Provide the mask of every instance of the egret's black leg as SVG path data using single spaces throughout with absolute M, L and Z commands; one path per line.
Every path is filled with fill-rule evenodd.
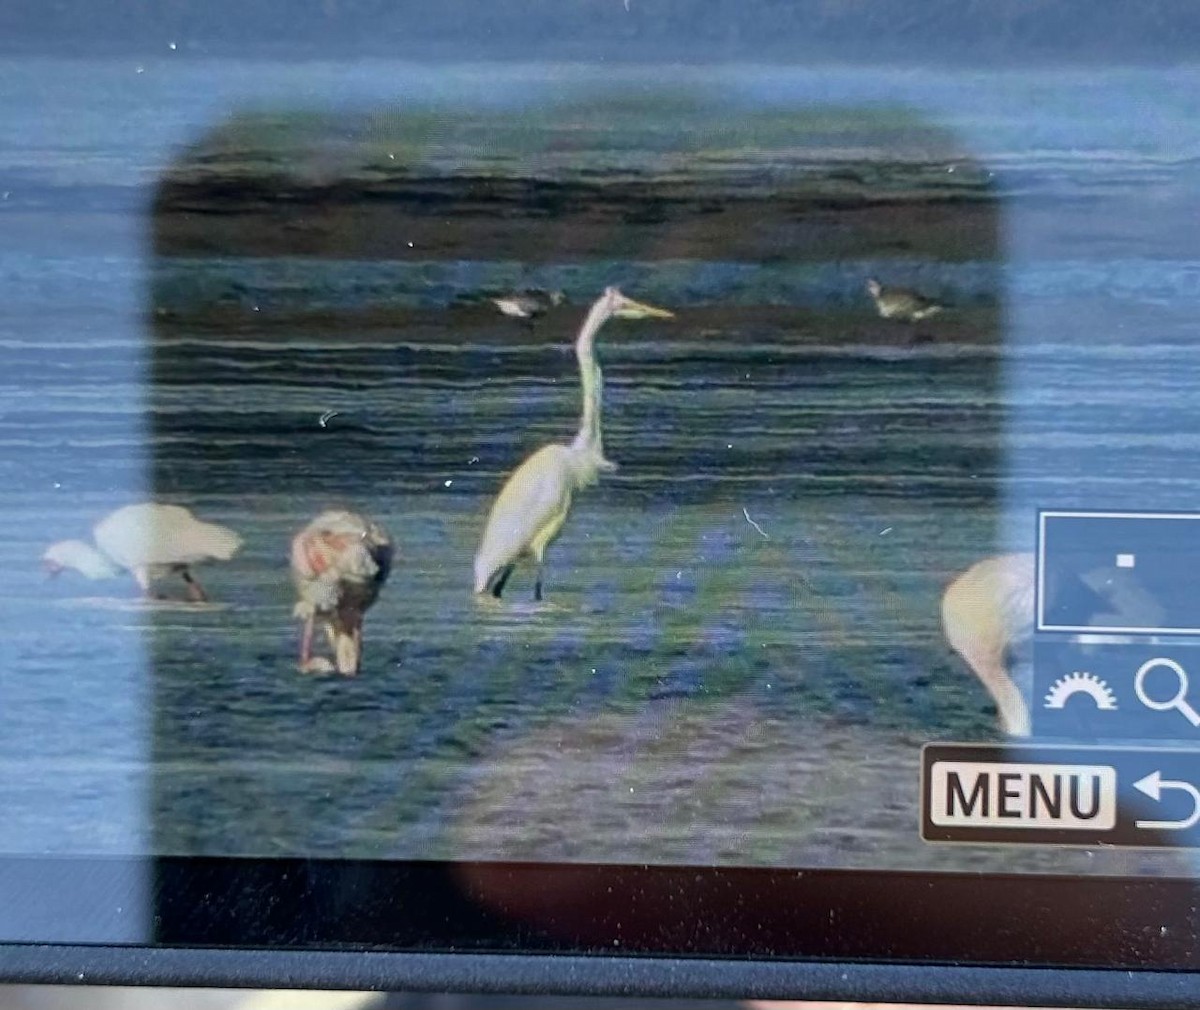
M 491 593 L 496 599 L 500 599 L 505 586 L 515 568 L 515 564 L 508 564 L 497 571 L 490 584 Z
M 534 601 L 541 602 L 543 598 L 543 567 L 540 563 L 537 567 L 536 578 L 534 590 Z
M 192 602 L 207 602 L 208 597 L 204 589 L 197 579 L 194 577 L 188 568 L 184 567 L 181 574 L 183 579 L 187 585 L 187 593 L 188 599 Z

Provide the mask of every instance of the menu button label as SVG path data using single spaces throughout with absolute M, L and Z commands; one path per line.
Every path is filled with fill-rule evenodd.
M 1116 769 L 1110 766 L 1030 763 L 935 761 L 928 770 L 930 781 L 928 816 L 933 825 L 943 828 L 1022 828 L 1106 831 L 1116 827 L 1118 802 Z

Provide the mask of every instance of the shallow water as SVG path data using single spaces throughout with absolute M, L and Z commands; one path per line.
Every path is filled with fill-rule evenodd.
M 77 812 L 83 798 L 148 773 L 150 849 L 173 852 L 344 856 L 621 859 L 821 865 L 1099 867 L 1126 871 L 1142 857 L 928 851 L 915 837 L 916 756 L 925 739 L 994 739 L 994 718 L 985 695 L 948 651 L 938 629 L 938 595 L 947 578 L 995 544 L 999 491 L 1032 487 L 1057 502 L 1078 494 L 1074 474 L 1013 476 L 996 454 L 1002 425 L 1016 409 L 1009 386 L 992 390 L 998 359 L 973 347 L 887 350 L 753 343 L 739 361 L 735 334 L 715 354 L 708 343 L 645 340 L 607 345 L 606 450 L 622 469 L 582 493 L 550 557 L 546 603 L 531 601 L 531 573 L 519 570 L 501 604 L 471 597 L 471 561 L 488 505 L 506 471 L 539 443 L 571 434 L 578 392 L 571 357 L 559 345 L 413 351 L 373 333 L 329 351 L 308 340 L 282 346 L 267 334 L 245 344 L 188 334 L 159 348 L 155 370 L 207 381 L 159 385 L 148 397 L 156 479 L 165 496 L 240 531 L 246 544 L 235 562 L 205 571 L 213 606 L 143 605 L 64 578 L 47 589 L 31 570 L 12 585 L 13 711 L 8 760 L 28 753 L 28 733 L 63 709 L 63 670 L 86 665 L 106 693 L 130 691 L 154 715 L 149 756 L 98 731 L 39 738 L 38 753 Z M 288 537 L 323 506 L 346 501 L 368 511 L 394 534 L 400 559 L 368 622 L 365 670 L 356 680 L 298 675 L 286 555 Z M 6 512 L 6 548 L 17 571 L 50 535 L 83 532 L 102 500 L 97 493 L 47 514 L 39 506 Z M 1072 408 L 1080 435 L 1123 445 L 1111 419 L 1085 399 Z M 1143 438 L 1142 468 L 1174 482 L 1172 437 Z M 1042 366 L 1068 379 L 1082 367 L 1078 355 L 1041 350 Z M 9 837 L 44 839 L 42 820 L 13 823 Z M 483 363 L 497 372 L 475 393 L 465 375 Z M 1135 433 L 1164 423 L 1157 413 L 1128 419 Z M 50 847 L 74 852 L 83 838 L 67 832 Z M 1152 355 L 1140 365 L 1149 384 L 1161 367 Z M 98 636 L 84 661 L 74 635 Z M 72 675 L 72 694 L 93 690 Z

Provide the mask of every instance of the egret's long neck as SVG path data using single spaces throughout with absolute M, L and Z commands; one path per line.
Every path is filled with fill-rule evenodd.
M 593 305 L 580 330 L 576 342 L 576 353 L 579 365 L 582 390 L 582 410 L 579 430 L 572 445 L 573 449 L 593 453 L 602 461 L 603 455 L 601 417 L 603 376 L 595 359 L 594 342 L 596 334 L 604 323 L 611 316 L 611 311 L 603 299 Z

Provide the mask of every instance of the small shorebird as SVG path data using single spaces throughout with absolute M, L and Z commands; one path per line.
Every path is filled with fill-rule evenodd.
M 61 541 L 50 546 L 42 557 L 43 568 L 52 576 L 70 568 L 93 580 L 116 577 L 123 571 L 130 571 L 146 598 L 152 598 L 152 583 L 167 574 L 179 574 L 186 584 L 187 598 L 193 602 L 205 602 L 208 596 L 190 569 L 194 565 L 214 560 L 229 561 L 241 546 L 241 538 L 229 528 L 199 520 L 185 507 L 155 503 L 143 503 L 120 508 L 97 523 L 93 530 L 94 546 L 80 540 Z
M 564 303 L 565 297 L 562 291 L 543 291 L 539 289 L 530 289 L 490 299 L 504 316 L 526 321 L 531 327 L 535 320 L 550 310 Z
M 876 278 L 869 278 L 866 283 L 867 291 L 871 296 L 881 317 L 909 322 L 921 321 L 943 310 L 944 306 L 936 301 L 910 289 L 897 287 L 883 287 Z
M 389 574 L 393 558 L 393 544 L 387 532 L 379 525 L 357 513 L 337 509 L 324 511 L 303 528 L 292 540 L 290 566 L 298 598 L 292 616 L 304 621 L 298 665 L 303 672 L 357 674 L 361 662 L 363 620 L 366 612 L 374 603 Z M 316 620 L 321 621 L 334 654 L 334 662 L 312 655 L 312 639 Z
M 941 312 L 946 307 L 936 301 L 908 288 L 894 287 L 884 287 L 876 278 L 869 278 L 866 283 L 866 289 L 871 297 L 881 318 L 914 324 Z M 919 339 L 914 329 L 913 340 Z

